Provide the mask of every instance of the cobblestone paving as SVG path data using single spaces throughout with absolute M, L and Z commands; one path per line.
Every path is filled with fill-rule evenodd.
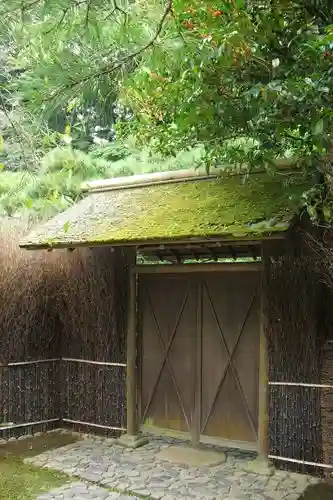
M 164 448 L 176 443 L 174 440 L 154 438 L 144 447 L 132 451 L 115 444 L 112 439 L 90 438 L 56 450 L 48 451 L 39 456 L 27 459 L 29 463 L 58 470 L 94 484 L 89 486 L 83 483 L 65 487 L 62 491 L 41 496 L 39 500 L 78 499 L 109 499 L 133 499 L 133 495 L 155 499 L 172 500 L 182 499 L 227 500 L 297 500 L 308 485 L 317 481 L 314 477 L 281 471 L 277 471 L 271 476 L 258 475 L 243 471 L 253 455 L 235 450 L 224 450 L 228 460 L 222 464 L 208 467 L 192 468 L 178 465 L 157 459 L 155 455 Z M 82 492 L 78 492 L 77 488 L 82 488 Z
M 37 500 L 135 500 L 137 497 L 115 492 L 108 491 L 104 488 L 94 485 L 90 485 L 89 483 L 77 482 L 63 487 L 42 495 L 38 496 Z

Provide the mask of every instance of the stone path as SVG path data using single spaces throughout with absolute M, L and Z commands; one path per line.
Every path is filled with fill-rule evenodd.
M 89 483 L 77 482 L 57 489 L 48 493 L 38 496 L 37 500 L 135 500 L 137 497 L 115 492 L 109 491 L 101 487 L 94 485 L 90 485 Z
M 254 455 L 234 450 L 223 450 L 228 458 L 225 463 L 213 466 L 189 467 L 172 464 L 155 456 L 168 446 L 177 444 L 176 440 L 154 438 L 145 446 L 136 450 L 130 450 L 117 445 L 113 439 L 90 438 L 61 448 L 46 452 L 39 456 L 27 459 L 29 463 L 58 470 L 93 484 L 78 483 L 79 485 L 67 486 L 57 492 L 42 496 L 39 500 L 78 499 L 130 499 L 141 497 L 168 500 L 186 499 L 217 500 L 297 500 L 308 485 L 319 481 L 313 477 L 281 471 L 277 471 L 271 476 L 257 475 L 243 470 Z M 82 488 L 82 492 L 78 492 L 77 488 Z

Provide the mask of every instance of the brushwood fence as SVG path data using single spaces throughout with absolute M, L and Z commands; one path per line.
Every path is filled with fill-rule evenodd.
M 78 359 L 64 358 L 40 360 L 4 364 L 0 365 L 0 437 L 5 439 L 46 431 L 62 426 L 69 426 L 76 430 L 87 432 L 99 432 L 105 435 L 116 435 L 125 430 L 126 407 L 125 402 L 125 387 L 126 367 L 125 363 L 117 363 Z
M 38 428 L 38 430 L 45 430 L 53 428 L 59 421 L 60 417 L 59 411 L 60 407 L 59 388 L 59 384 L 60 368 L 58 359 L 51 359 L 47 360 L 42 360 L 2 364 L 0 366 L 0 417 L 3 427 L 0 427 L 1 432 L 0 437 L 5 438 L 13 437 L 21 434 L 32 433 L 34 428 Z
M 292 469 L 301 472 L 311 472 L 320 475 L 325 472 L 329 473 L 333 472 L 332 456 L 323 453 L 327 444 L 327 438 L 324 434 L 325 421 L 323 401 L 331 400 L 329 407 L 332 412 L 333 390 L 333 384 L 318 384 L 291 382 L 270 382 L 270 427 L 269 432 L 270 438 L 270 458 L 276 461 L 279 468 Z
M 6 438 L 48 430 L 65 424 L 77 430 L 116 434 L 125 427 L 125 385 L 126 369 L 123 362 L 126 358 L 127 253 L 124 249 L 114 250 L 108 247 L 90 249 L 84 248 L 69 252 L 65 250 L 54 252 L 28 252 L 20 250 L 18 242 L 28 229 L 22 221 L 0 219 L 0 438 Z
M 327 440 L 332 432 L 323 429 L 329 420 L 329 415 L 333 408 L 333 379 L 323 374 L 324 346 L 329 338 L 333 317 L 328 317 L 332 299 L 315 272 L 315 263 L 312 255 L 300 252 L 301 245 L 294 245 L 294 241 L 287 241 L 284 255 L 265 254 L 265 281 L 266 331 L 269 349 L 270 407 L 269 423 L 270 455 L 275 461 L 276 467 L 303 472 L 310 472 L 320 475 L 326 471 L 332 472 L 333 453 L 329 457 Z M 327 363 L 326 371 L 333 370 L 333 356 Z
M 125 430 L 126 409 L 125 404 L 125 386 L 126 364 L 115 362 L 102 362 L 90 360 L 63 358 L 62 363 L 63 384 L 62 401 L 62 421 L 80 428 L 91 429 L 118 433 Z

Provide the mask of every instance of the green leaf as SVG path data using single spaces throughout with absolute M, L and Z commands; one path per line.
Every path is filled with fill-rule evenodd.
M 33 206 L 33 200 L 31 198 L 27 198 L 25 202 L 26 207 L 29 209 L 31 209 Z
M 69 229 L 70 225 L 70 221 L 66 221 L 64 224 L 63 228 L 65 233 L 67 233 Z
M 71 113 L 71 110 L 72 112 L 76 104 L 75 100 L 72 100 L 68 105 L 67 109 L 67 113 Z
M 312 130 L 314 136 L 315 135 L 319 135 L 323 133 L 324 126 L 324 122 L 322 118 L 320 120 L 315 123 Z

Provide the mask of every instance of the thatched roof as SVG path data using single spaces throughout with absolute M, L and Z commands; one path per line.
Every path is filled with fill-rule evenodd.
M 284 185 L 280 179 L 271 177 L 264 173 L 251 174 L 245 184 L 242 177 L 236 176 L 220 179 L 192 180 L 154 185 L 120 188 L 109 191 L 92 193 L 69 209 L 36 228 L 20 245 L 25 248 L 72 247 L 84 245 L 92 246 L 104 244 L 117 245 L 126 245 L 147 244 L 156 242 L 166 243 L 174 241 L 227 238 L 232 239 L 244 239 L 249 236 L 259 238 L 265 235 L 286 230 L 302 205 L 302 194 L 309 188 L 309 184 L 299 174 L 292 179 L 288 175 L 288 186 Z

